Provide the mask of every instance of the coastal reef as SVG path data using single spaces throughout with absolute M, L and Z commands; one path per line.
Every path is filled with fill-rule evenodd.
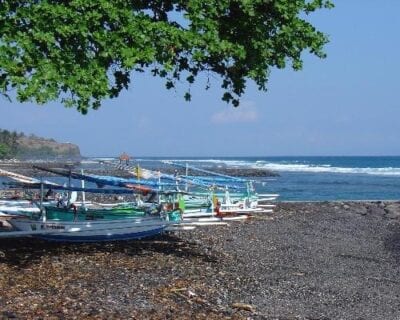
M 34 168 L 34 166 L 38 166 L 48 168 L 52 168 L 71 169 L 75 171 L 80 171 L 80 169 L 84 169 L 86 173 L 100 175 L 110 175 L 128 178 L 134 177 L 133 176 L 132 172 L 127 171 L 125 167 L 103 165 L 100 163 L 88 167 L 78 159 L 71 158 L 70 162 L 63 160 L 59 161 L 55 160 L 49 161 L 40 160 L 32 161 L 0 161 L 0 169 L 9 170 L 16 173 L 38 178 L 42 177 L 44 172 Z M 278 173 L 264 168 L 238 167 L 217 166 L 210 166 L 205 168 L 219 174 L 223 174 L 238 177 L 260 177 L 275 177 L 280 175 Z M 165 174 L 180 175 L 185 175 L 185 168 L 177 168 L 170 166 L 164 166 L 159 163 L 149 164 L 147 163 L 143 165 L 142 163 L 133 161 L 130 166 L 131 171 L 135 171 L 138 164 L 141 168 L 157 171 L 160 170 Z M 191 171 L 190 175 L 208 175 L 201 172 Z M 46 173 L 47 176 L 51 176 L 51 173 Z

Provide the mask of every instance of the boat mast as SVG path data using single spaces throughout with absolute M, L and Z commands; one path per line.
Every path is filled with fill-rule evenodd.
M 45 222 L 46 222 L 46 212 L 43 207 L 43 203 L 44 191 L 43 177 L 41 177 L 40 180 L 40 211 L 42 215 L 42 221 Z
M 82 191 L 82 206 L 84 210 L 86 210 L 85 199 L 85 193 L 84 189 L 85 187 L 85 182 L 83 178 L 81 181 L 81 186 L 83 190 Z M 81 168 L 81 172 L 82 176 L 84 174 L 84 170 L 82 169 Z
M 187 181 L 189 166 L 188 168 L 188 163 L 186 163 L 186 168 L 185 172 L 186 180 L 185 190 L 187 193 L 188 189 L 188 179 Z
M 136 169 L 136 173 L 138 184 L 139 188 L 140 186 L 140 170 L 139 163 L 137 163 Z M 141 196 L 139 192 L 136 197 L 136 203 L 139 205 L 140 204 L 142 199 L 141 200 Z
M 162 171 L 158 170 L 158 185 L 159 183 L 158 188 L 159 189 L 158 196 L 158 204 L 161 204 L 161 196 L 160 194 L 162 189 L 161 182 L 161 172 Z
M 71 168 L 69 168 L 68 184 L 68 192 L 67 207 L 69 207 L 71 198 L 71 182 L 72 176 L 71 178 L 72 172 Z

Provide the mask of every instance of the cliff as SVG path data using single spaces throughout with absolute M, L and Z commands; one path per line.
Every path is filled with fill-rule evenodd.
M 0 159 L 11 159 L 13 158 L 26 160 L 35 159 L 41 159 L 50 160 L 57 159 L 80 160 L 81 156 L 79 148 L 77 145 L 70 143 L 62 143 L 58 142 L 53 139 L 42 138 L 34 135 L 27 136 L 23 133 L 18 133 L 15 131 L 11 132 L 7 130 L 0 129 Z
M 18 148 L 17 157 L 25 159 L 31 159 L 40 158 L 38 159 L 51 158 L 73 159 L 75 160 L 81 158 L 80 150 L 78 146 L 74 144 L 70 143 L 61 143 L 56 141 L 52 139 L 48 139 L 31 136 L 29 137 L 24 136 L 17 139 Z

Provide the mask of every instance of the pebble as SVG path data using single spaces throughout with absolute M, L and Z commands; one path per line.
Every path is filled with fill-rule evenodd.
M 258 216 L 248 222 L 232 224 L 231 228 L 217 227 L 203 227 L 191 232 L 166 235 L 146 240 L 91 244 L 72 244 L 54 243 L 31 239 L 0 239 L 0 318 L 73 319 L 91 318 L 102 319 L 163 319 L 167 318 L 204 319 L 372 319 L 382 320 L 398 318 L 400 287 L 400 219 L 398 202 L 343 202 L 299 203 L 278 203 L 270 221 Z

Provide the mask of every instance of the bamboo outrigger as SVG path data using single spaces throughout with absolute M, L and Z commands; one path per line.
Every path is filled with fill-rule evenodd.
M 35 167 L 41 170 L 68 177 L 69 181 L 68 186 L 62 186 L 49 181 L 45 181 L 14 174 L 7 174 L 11 178 L 17 181 L 16 185 L 26 188 L 39 188 L 41 196 L 38 212 L 10 218 L 9 222 L 17 231 L 0 232 L 0 237 L 32 236 L 55 241 L 103 241 L 133 239 L 138 239 L 159 234 L 166 231 L 193 230 L 196 226 L 213 225 L 227 225 L 227 222 L 243 220 L 249 218 L 249 214 L 258 213 L 271 213 L 274 205 L 263 203 L 275 199 L 279 195 L 271 194 L 257 195 L 250 181 L 225 175 L 217 174 L 217 179 L 193 177 L 188 175 L 189 168 L 186 164 L 185 176 L 181 177 L 152 172 L 148 170 L 146 179 L 137 168 L 137 179 L 127 179 L 109 176 L 87 175 L 66 170 Z M 128 193 L 148 196 L 149 203 L 126 203 L 123 207 L 119 205 L 110 205 L 97 208 L 85 205 L 85 196 L 80 207 L 73 205 L 71 199 L 72 192 Z M 44 204 L 43 199 L 43 192 L 44 188 L 67 191 L 69 195 L 66 208 L 57 208 L 54 204 Z M 94 182 L 101 188 L 85 188 L 83 182 L 80 188 L 71 186 L 71 179 Z M 209 193 L 189 192 L 189 185 L 195 185 L 201 188 L 209 188 Z M 229 194 L 229 188 L 236 190 L 246 188 L 246 193 Z M 224 193 L 216 193 L 216 189 L 224 189 Z M 172 203 L 172 207 L 164 206 L 163 203 Z M 184 183 L 184 192 L 178 186 Z M 149 180 L 157 176 L 156 182 Z M 175 190 L 165 190 L 173 186 Z

